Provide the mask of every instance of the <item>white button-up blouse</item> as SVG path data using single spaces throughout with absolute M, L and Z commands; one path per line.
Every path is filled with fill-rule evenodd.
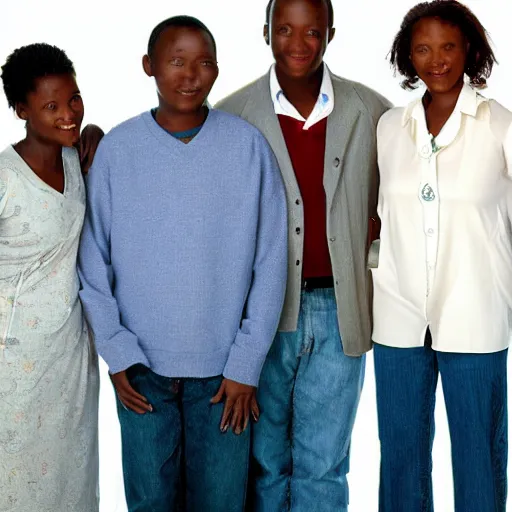
M 466 84 L 461 91 L 456 107 L 440 133 L 434 140 L 428 131 L 422 100 L 418 99 L 405 108 L 394 108 L 383 115 L 378 126 L 378 158 L 380 173 L 380 186 L 378 211 L 382 224 L 378 267 L 372 270 L 374 285 L 374 321 L 373 340 L 378 343 L 401 348 L 423 346 L 426 330 L 430 327 L 433 349 L 446 352 L 486 353 L 502 350 L 508 347 L 512 324 L 512 235 L 511 224 L 512 202 L 512 113 L 495 101 L 486 99 Z

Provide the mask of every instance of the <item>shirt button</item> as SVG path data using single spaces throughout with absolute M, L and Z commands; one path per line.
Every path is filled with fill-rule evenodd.
M 431 152 L 431 147 L 427 145 L 425 145 L 421 148 L 420 152 L 422 156 L 426 157 L 430 156 Z
M 332 242 L 336 241 L 336 237 L 333 237 L 329 238 L 330 242 Z
M 428 235 L 431 236 L 434 234 L 434 230 L 433 228 L 429 228 L 427 232 Z
M 301 231 L 300 227 L 297 227 L 296 230 L 295 230 L 297 234 L 300 234 Z
M 335 168 L 338 168 L 340 164 L 340 159 L 336 157 L 333 162 Z
M 295 204 L 298 205 L 300 204 L 300 200 L 298 199 L 296 199 Z
M 300 264 L 300 260 L 296 260 L 296 265 L 299 266 Z

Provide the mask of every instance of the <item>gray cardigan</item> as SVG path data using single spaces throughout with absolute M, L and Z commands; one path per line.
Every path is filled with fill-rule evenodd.
M 369 216 L 376 213 L 378 178 L 376 147 L 376 126 L 380 116 L 392 106 L 385 98 L 363 85 L 331 74 L 335 99 L 335 108 L 328 118 L 324 174 L 324 187 L 326 195 L 327 221 L 326 229 L 332 265 L 338 311 L 338 321 L 345 354 L 352 356 L 360 355 L 371 349 L 371 279 L 367 266 L 367 233 Z M 302 198 L 270 94 L 270 78 L 268 73 L 218 103 L 216 107 L 244 118 L 259 129 L 268 140 L 277 158 L 286 188 L 288 215 L 288 272 L 286 296 L 279 326 L 280 331 L 296 331 L 300 305 L 303 246 L 303 237 L 297 234 L 296 227 L 303 233 L 304 227 Z

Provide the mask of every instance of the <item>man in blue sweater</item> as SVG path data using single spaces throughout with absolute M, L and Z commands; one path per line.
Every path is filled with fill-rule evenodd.
M 117 394 L 122 441 L 125 488 L 129 511 L 168 512 L 175 509 L 182 461 L 187 511 L 243 511 L 249 452 L 249 416 L 258 417 L 255 392 L 264 360 L 278 325 L 286 283 L 287 247 L 287 215 L 284 189 L 274 155 L 260 131 L 239 118 L 203 106 L 218 73 L 214 38 L 206 27 L 193 17 L 176 17 L 162 22 L 152 32 L 143 64 L 146 75 L 156 78 L 159 106 L 121 124 L 106 135 L 99 145 L 88 180 L 88 209 L 80 251 L 81 297 L 100 353 L 107 363 Z

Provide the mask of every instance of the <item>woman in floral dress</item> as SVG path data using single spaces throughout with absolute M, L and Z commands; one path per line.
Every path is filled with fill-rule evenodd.
M 98 512 L 98 444 L 97 440 L 98 378 L 97 361 L 78 297 L 79 283 L 76 271 L 76 256 L 85 207 L 85 193 L 78 154 L 73 146 L 78 142 L 84 110 L 72 63 L 62 50 L 46 44 L 35 44 L 18 49 L 11 54 L 2 68 L 2 81 L 9 105 L 26 124 L 26 138 L 0 153 L 0 510 L 4 512 Z

